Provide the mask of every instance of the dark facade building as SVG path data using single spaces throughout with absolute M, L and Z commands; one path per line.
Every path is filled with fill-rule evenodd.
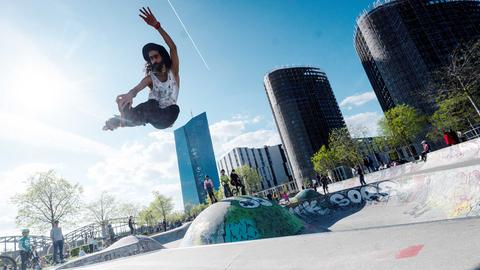
M 219 189 L 219 180 L 213 147 L 206 114 L 205 112 L 194 117 L 182 127 L 175 130 L 174 133 L 176 149 L 184 207 L 187 208 L 197 204 L 204 203 L 207 197 L 203 184 L 204 178 L 207 174 L 212 179 L 215 189 Z
M 427 114 L 431 114 L 434 110 L 434 94 L 422 95 L 431 85 L 433 72 L 448 64 L 451 53 L 460 44 L 471 41 L 480 37 L 480 1 L 440 0 L 394 0 L 390 1 L 377 2 L 372 10 L 364 13 L 358 18 L 355 36 L 355 48 L 383 110 L 385 111 L 399 104 L 406 104 L 414 107 Z
M 270 72 L 264 77 L 264 85 L 278 130 L 295 178 L 299 188 L 303 185 L 303 180 L 314 178 L 314 172 L 311 160 L 312 155 L 323 145 L 328 145 L 328 136 L 331 129 L 345 127 L 345 123 L 342 115 L 326 75 L 320 69 L 313 67 L 290 67 L 277 69 Z

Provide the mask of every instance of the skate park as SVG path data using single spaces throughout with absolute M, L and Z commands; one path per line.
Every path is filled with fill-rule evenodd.
M 230 269 L 320 269 L 336 269 L 340 268 L 371 269 L 381 268 L 396 269 L 478 269 L 480 262 L 476 253 L 480 239 L 479 217 L 480 211 L 480 138 L 429 153 L 427 162 L 413 162 L 369 174 L 365 178 L 367 185 L 360 187 L 357 177 L 330 185 L 330 194 L 294 201 L 283 208 L 264 199 L 246 196 L 226 199 L 207 208 L 192 223 L 150 238 L 131 236 L 105 250 L 68 263 L 56 269 Z

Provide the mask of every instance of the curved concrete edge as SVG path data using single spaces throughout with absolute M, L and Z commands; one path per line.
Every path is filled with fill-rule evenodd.
M 163 245 L 169 243 L 182 239 L 186 233 L 192 222 L 188 222 L 177 228 L 164 232 L 160 233 L 150 236 L 150 237 L 158 242 Z
M 111 246 L 101 251 L 79 258 L 59 267 L 54 269 L 66 269 L 85 266 L 98 263 L 126 257 L 149 252 L 157 250 L 164 249 L 164 248 L 160 243 L 149 237 L 143 236 L 134 236 L 130 235 L 121 239 Z
M 480 216 L 480 140 L 475 140 L 434 152 L 429 155 L 427 162 L 414 162 L 382 171 L 366 174 L 367 184 L 360 187 L 358 177 L 331 185 L 329 195 L 321 195 L 316 198 L 294 202 L 285 206 L 290 212 L 311 225 L 313 230 L 317 229 L 335 231 L 350 228 L 365 228 L 381 225 L 387 225 L 404 224 L 438 220 Z
M 397 178 L 401 178 L 413 175 L 428 173 L 459 167 L 465 167 L 469 165 L 473 165 L 480 164 L 480 138 L 478 138 L 432 152 L 427 155 L 427 162 L 420 161 L 408 163 L 371 173 L 365 174 L 365 179 L 366 183 L 372 183 Z M 329 191 L 332 192 L 344 190 L 358 186 L 360 184 L 358 176 L 352 178 L 334 183 L 329 185 Z

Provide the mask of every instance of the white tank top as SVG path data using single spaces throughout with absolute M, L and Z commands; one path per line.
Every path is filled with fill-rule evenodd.
M 179 88 L 172 71 L 170 70 L 168 73 L 168 77 L 166 81 L 162 82 L 152 73 L 150 74 L 152 81 L 152 88 L 149 94 L 149 99 L 154 99 L 158 101 L 161 109 L 175 104 L 176 104 L 178 96 Z

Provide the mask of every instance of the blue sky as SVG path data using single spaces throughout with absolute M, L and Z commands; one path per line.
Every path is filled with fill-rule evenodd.
M 0 11 L 0 95 L 0 118 L 3 124 L 0 133 L 0 161 L 1 209 L 8 209 L 7 218 L 0 226 L 0 231 L 11 231 L 15 213 L 6 198 L 22 189 L 22 182 L 33 171 L 54 168 L 64 177 L 74 182 L 80 182 L 85 188 L 84 200 L 88 201 L 95 197 L 99 190 L 106 190 L 121 199 L 144 204 L 150 200 L 152 189 L 173 197 L 178 210 L 182 207 L 172 129 L 159 131 L 149 126 L 106 132 L 101 130 L 104 121 L 116 111 L 115 96 L 131 89 L 143 76 L 142 46 L 149 42 L 163 43 L 161 36 L 138 17 L 138 8 L 148 5 L 176 43 L 179 51 L 181 85 L 178 103 L 182 112 L 173 128 L 183 125 L 191 116 L 207 111 L 217 157 L 234 146 L 256 146 L 280 142 L 263 87 L 263 77 L 271 69 L 287 65 L 313 65 L 325 70 L 347 122 L 363 126 L 371 133 L 375 133 L 376 121 L 382 113 L 354 49 L 353 34 L 356 18 L 372 1 L 339 1 L 247 0 L 243 1 L 197 0 L 173 0 L 172 2 L 210 68 L 206 68 L 166 0 L 155 1 L 12 1 L 4 2 Z M 136 103 L 146 100 L 146 91 L 136 98 Z

